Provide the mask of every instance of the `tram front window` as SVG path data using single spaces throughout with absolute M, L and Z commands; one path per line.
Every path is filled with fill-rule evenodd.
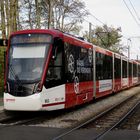
M 47 54 L 50 47 L 50 43 L 42 42 L 36 42 L 28 40 L 28 41 L 24 43 L 18 42 L 20 41 L 15 42 L 12 44 L 11 45 L 9 57 L 9 68 L 8 79 L 13 81 L 18 79 L 24 83 L 30 83 L 38 81 L 41 79 L 43 69 Z M 35 38 L 31 38 L 32 40 Z M 23 39 L 24 41 L 24 36 Z

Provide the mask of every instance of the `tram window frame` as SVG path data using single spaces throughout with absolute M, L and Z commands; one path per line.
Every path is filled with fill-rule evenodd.
M 110 56 L 105 54 L 99 53 L 101 52 L 96 52 L 96 80 L 97 80 L 112 79 L 113 77 L 113 60 L 112 56 Z
M 140 77 L 140 65 L 138 65 L 138 77 Z
M 132 77 L 132 64 L 133 63 L 129 62 L 129 77 Z
M 115 58 L 114 61 L 114 78 L 117 79 L 121 78 L 121 59 L 117 58 Z
M 91 62 L 89 62 L 89 51 L 90 51 L 92 50 L 88 50 L 90 49 L 83 47 L 85 46 L 81 46 L 67 42 L 64 43 L 65 57 L 66 55 L 65 60 L 65 73 L 66 71 L 65 75 L 67 80 L 67 83 L 73 83 L 74 77 L 78 77 L 79 82 L 92 81 L 93 81 L 93 57 L 92 58 Z M 69 69 L 70 55 L 73 59 L 73 69 L 72 71 Z M 92 55 L 90 56 L 93 56 L 93 55 L 93 51 L 92 51 Z
M 134 64 L 133 62 L 133 77 L 137 77 L 137 64 Z
M 65 62 L 64 57 L 64 45 L 62 41 L 61 43 L 59 42 L 61 44 L 58 44 L 57 50 L 55 58 L 52 57 L 49 63 L 48 71 L 47 71 L 44 85 L 46 89 L 61 85 L 65 83 L 64 77 L 65 71 L 64 64 L 65 64 L 64 60 Z
M 128 65 L 127 61 L 123 60 L 122 61 L 122 78 L 127 78 L 127 65 Z

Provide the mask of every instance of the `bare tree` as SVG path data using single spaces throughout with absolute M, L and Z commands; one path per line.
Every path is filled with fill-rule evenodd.
M 59 29 L 63 31 L 70 32 L 79 32 L 81 26 L 77 24 L 82 23 L 83 19 L 84 21 L 83 17 L 88 15 L 89 14 L 85 9 L 85 4 L 82 2 L 75 0 L 43 0 L 43 3 L 42 3 L 45 9 L 45 10 L 48 14 L 48 28 L 55 28 Z
M 63 31 L 72 32 L 79 31 L 81 27 L 81 26 L 78 25 L 78 24 L 83 22 L 85 16 L 87 16 L 89 14 L 87 10 L 86 11 L 84 2 L 79 1 L 75 0 L 58 0 L 56 6 L 55 4 L 54 12 L 54 16 L 56 24 L 56 28 L 58 28 Z
M 43 2 L 42 3 L 45 9 L 45 12 L 49 13 L 48 14 L 47 21 L 48 19 L 48 29 L 53 28 L 54 22 L 54 16 L 53 18 L 54 14 L 53 16 L 53 10 L 55 6 L 54 5 L 56 4 L 57 0 L 43 0 Z
M 63 31 L 70 32 L 76 32 L 78 33 L 81 28 L 80 23 L 82 23 L 84 19 L 82 18 L 87 15 L 88 15 L 88 13 L 85 9 L 85 4 L 79 0 L 19 0 L 21 1 L 15 0 L 1 0 L 1 21 L 2 21 L 1 25 L 3 30 L 3 35 L 5 29 L 8 37 L 11 32 L 18 30 L 23 29 L 46 28 L 57 28 Z M 5 13 L 5 14 L 2 13 L 6 12 Z
M 41 28 L 41 16 L 42 18 L 41 12 L 42 8 L 41 10 L 41 5 L 39 1 L 40 0 L 20 0 L 20 2 L 21 6 L 19 10 L 20 10 L 20 15 L 19 13 L 20 20 L 21 26 L 22 24 L 22 29 L 30 29 Z

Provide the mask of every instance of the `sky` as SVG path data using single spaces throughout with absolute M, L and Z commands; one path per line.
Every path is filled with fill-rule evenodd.
M 106 24 L 109 26 L 114 26 L 112 27 L 117 28 L 121 27 L 121 34 L 123 35 L 122 42 L 125 45 L 129 44 L 130 46 L 130 58 L 132 59 L 136 59 L 138 55 L 139 60 L 140 58 L 140 0 L 82 0 L 85 2 L 86 8 L 89 11 L 93 16 L 92 15 L 85 19 L 90 22 L 94 25 L 97 26 L 102 26 L 103 24 L 98 21 L 93 17 L 94 16 L 96 17 L 102 22 L 105 24 Z M 129 8 L 134 16 L 133 18 L 132 16 L 125 4 L 126 3 Z M 87 27 L 86 31 L 87 29 L 88 31 L 88 22 L 85 22 L 85 26 Z M 127 55 L 127 52 L 125 52 L 125 55 Z M 96 28 L 93 26 L 92 26 L 92 28 Z M 136 20 L 138 21 L 136 23 L 135 19 Z M 136 10 L 136 14 L 135 12 Z M 131 42 L 130 40 L 131 38 Z

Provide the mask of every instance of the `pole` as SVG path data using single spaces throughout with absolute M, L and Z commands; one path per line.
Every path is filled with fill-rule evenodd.
M 89 42 L 91 42 L 91 23 L 89 23 Z
M 131 39 L 129 37 L 127 40 L 128 52 L 128 59 L 130 59 L 130 46 L 128 42 L 129 40 L 131 43 Z
M 128 58 L 130 61 L 130 45 L 128 45 Z

